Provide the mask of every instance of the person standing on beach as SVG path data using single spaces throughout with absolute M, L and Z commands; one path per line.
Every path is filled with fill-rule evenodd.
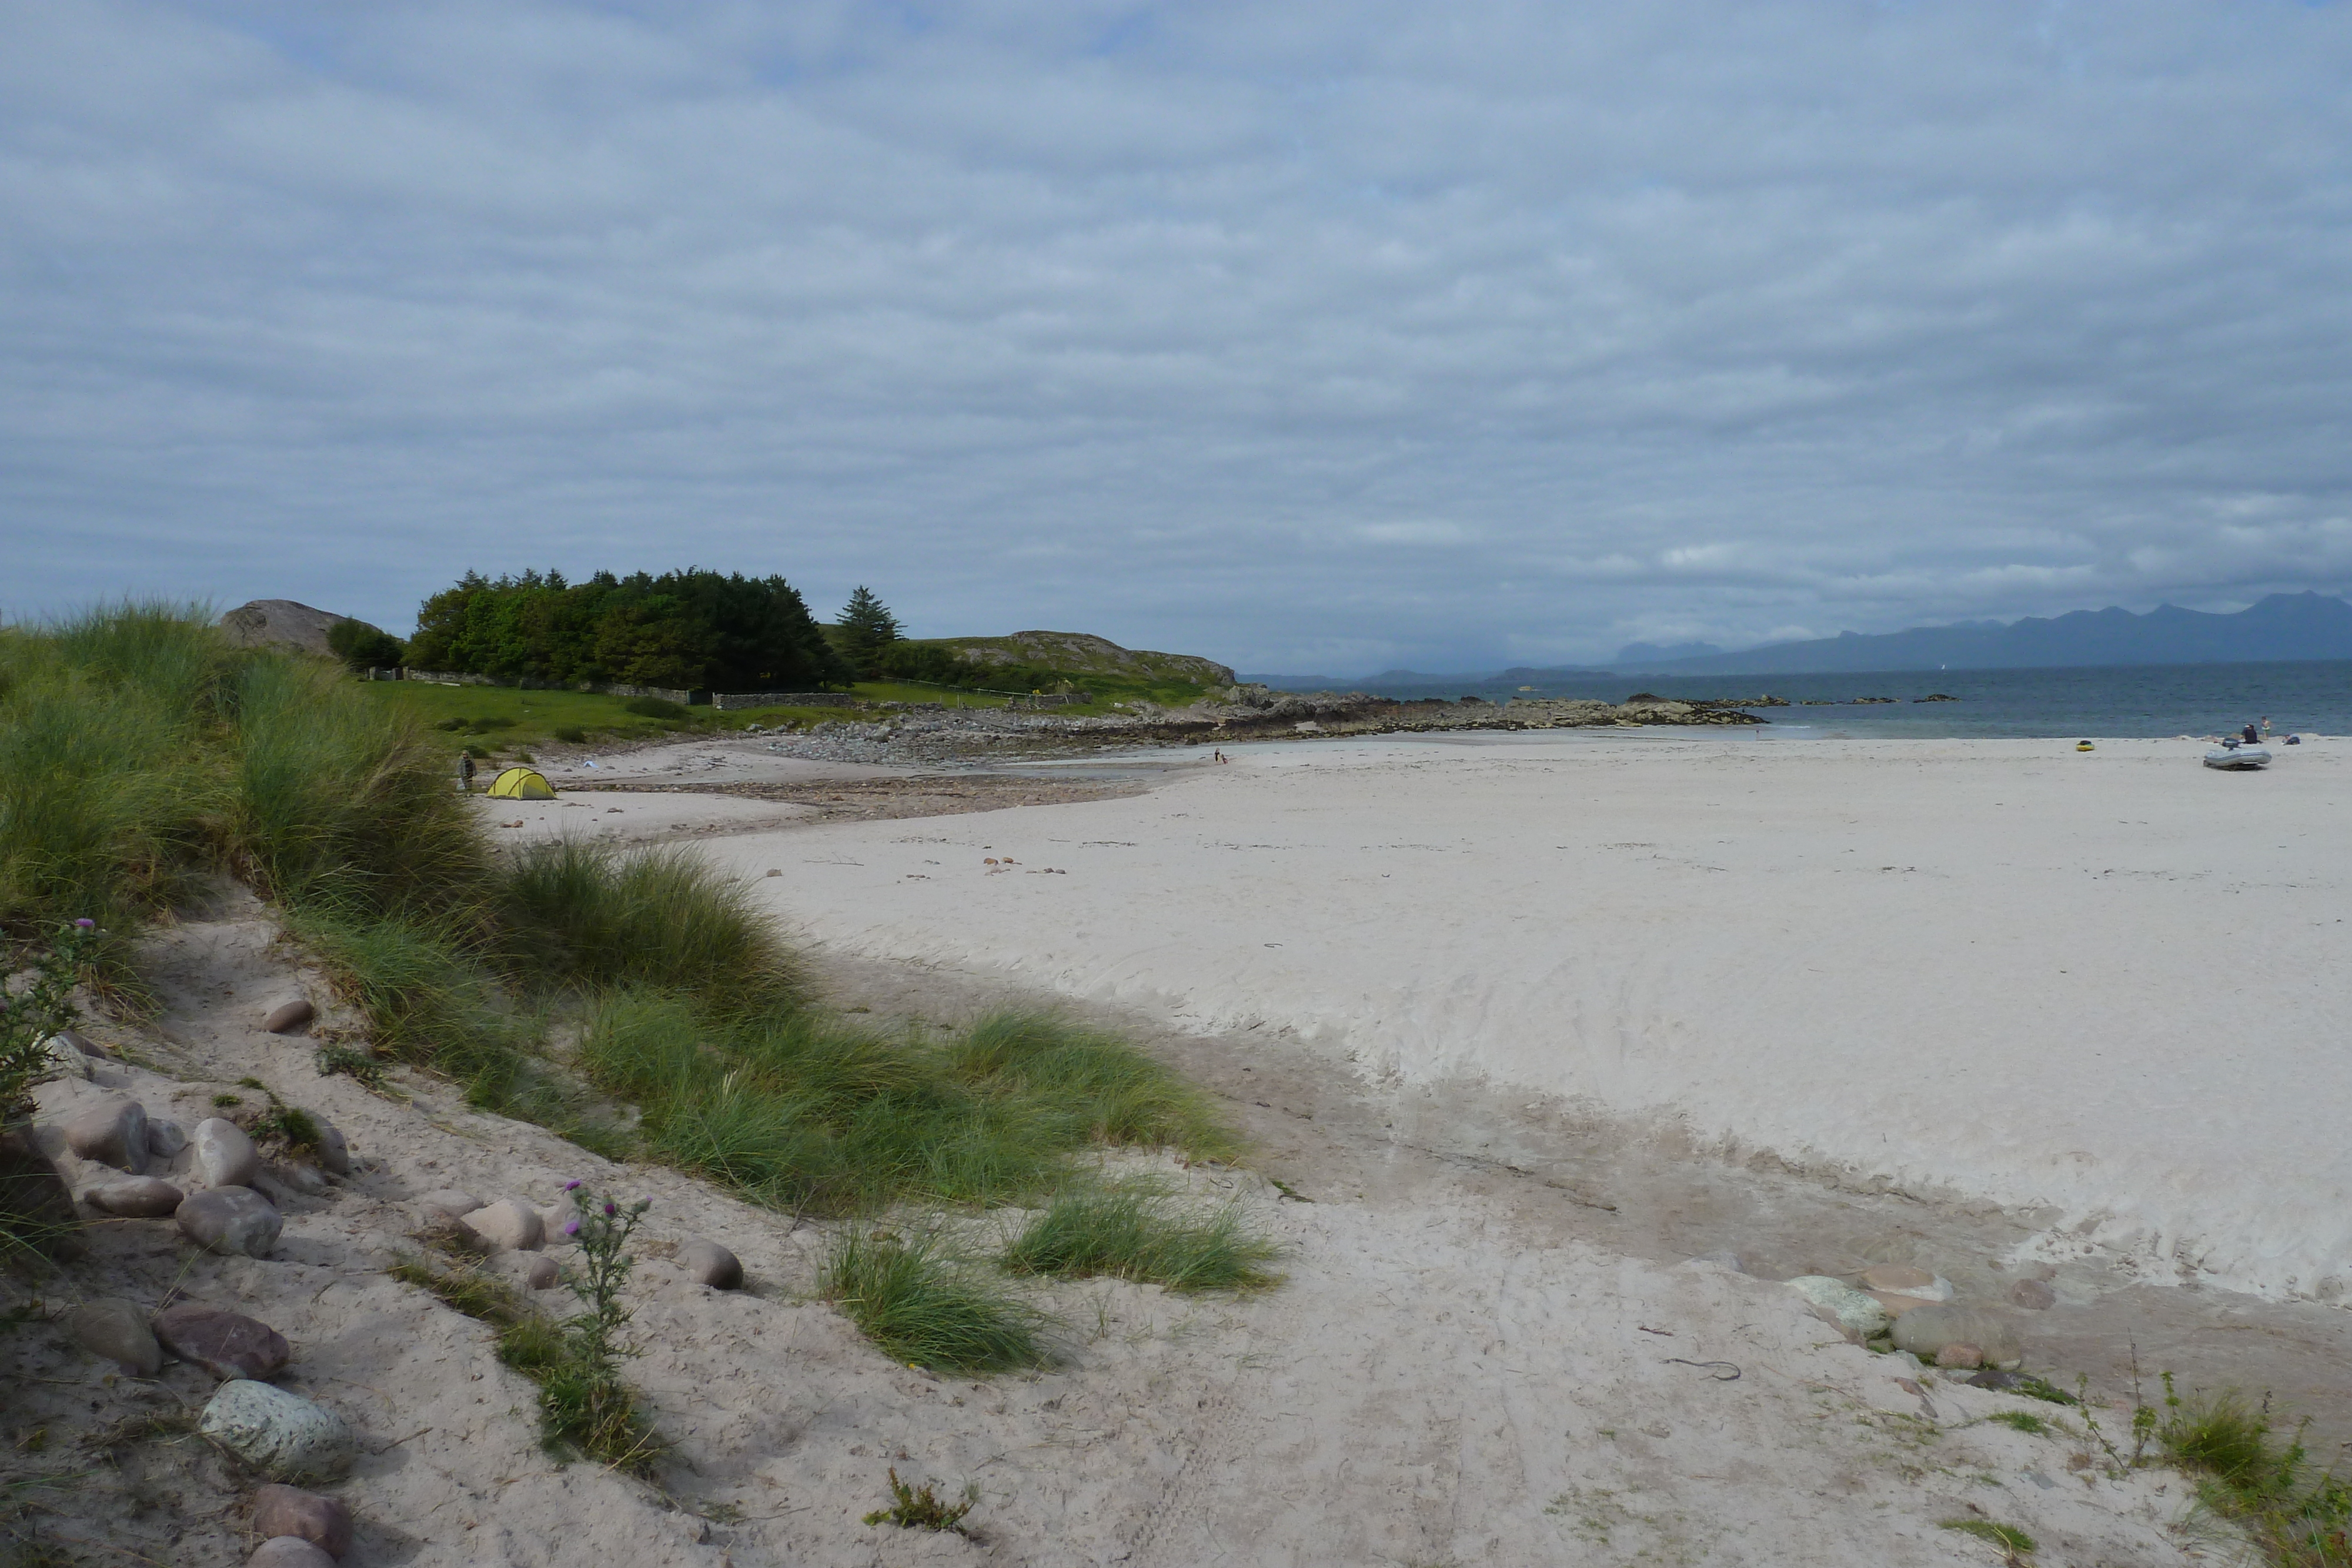
M 461 792 L 470 794 L 476 772 L 475 762 L 469 751 L 461 751 L 458 759 L 458 775 Z

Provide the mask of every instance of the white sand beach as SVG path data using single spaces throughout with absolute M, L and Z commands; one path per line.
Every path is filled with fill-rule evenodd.
M 2192 742 L 1927 741 L 1804 741 L 1753 732 L 1684 736 L 1521 735 L 1498 742 L 1314 742 L 1242 749 L 1142 797 L 932 821 L 829 825 L 715 841 L 809 937 L 838 952 L 939 962 L 1164 1015 L 1192 1030 L 1286 1031 L 1375 1082 L 1486 1079 L 1864 1181 L 2000 1203 L 2044 1221 L 2037 1249 L 2060 1256 L 2094 1243 L 2137 1260 L 2150 1280 L 2191 1279 L 2280 1296 L 2336 1300 L 2352 1281 L 2352 1064 L 2338 1038 L 2351 1002 L 2352 745 L 2332 740 L 2289 749 L 2263 775 L 2211 772 Z

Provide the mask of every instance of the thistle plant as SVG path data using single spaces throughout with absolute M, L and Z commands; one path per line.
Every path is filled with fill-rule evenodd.
M 22 1119 L 34 1112 L 32 1090 L 55 1073 L 47 1041 L 75 1021 L 79 1015 L 70 995 L 86 956 L 100 938 L 94 920 L 83 918 L 62 929 L 57 937 L 33 957 L 29 980 L 13 993 L 0 988 L 0 1125 Z
M 637 1353 L 620 1339 L 631 1316 L 619 1293 L 635 1263 L 625 1246 L 651 1202 L 646 1199 L 625 1207 L 607 1195 L 593 1195 L 577 1179 L 565 1186 L 576 1210 L 561 1229 L 580 1244 L 579 1262 L 562 1269 L 561 1278 L 580 1301 L 582 1311 L 552 1326 L 537 1318 L 525 1322 L 509 1353 L 509 1360 L 540 1381 L 541 1406 L 552 1442 L 576 1448 L 592 1458 L 640 1474 L 647 1473 L 663 1447 L 617 1373 L 620 1360 Z
M 591 1195 L 580 1180 L 566 1184 L 577 1213 L 562 1227 L 565 1236 L 579 1241 L 580 1265 L 562 1269 L 562 1281 L 581 1301 L 583 1310 L 562 1323 L 581 1360 L 611 1373 L 622 1357 L 635 1353 L 618 1343 L 618 1337 L 632 1315 L 618 1295 L 635 1261 L 625 1250 L 627 1241 L 651 1203 L 644 1198 L 625 1207 L 607 1195 Z

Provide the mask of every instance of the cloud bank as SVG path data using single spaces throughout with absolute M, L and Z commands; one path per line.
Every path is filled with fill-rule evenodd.
M 0 608 L 23 615 L 120 592 L 296 597 L 405 629 L 419 599 L 467 569 L 711 566 L 789 575 L 824 613 L 868 581 L 921 633 L 1066 626 L 1260 667 L 1335 670 L 1590 659 L 1633 639 L 1727 643 L 2118 603 L 2232 608 L 2273 590 L 2352 589 L 2352 16 L 2340 5 L 1885 3 L 1665 0 L 1653 5 L 987 4 L 179 5 L 4 0 L 0 64 Z

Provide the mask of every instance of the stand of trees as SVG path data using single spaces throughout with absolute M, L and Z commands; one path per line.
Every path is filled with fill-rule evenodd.
M 809 690 L 848 684 L 855 672 L 827 640 L 799 594 L 781 576 L 758 579 L 692 568 L 658 575 L 599 573 L 575 584 L 553 571 L 488 580 L 470 571 L 458 584 L 425 601 L 405 655 L 411 667 L 564 682 L 606 682 L 722 691 Z

